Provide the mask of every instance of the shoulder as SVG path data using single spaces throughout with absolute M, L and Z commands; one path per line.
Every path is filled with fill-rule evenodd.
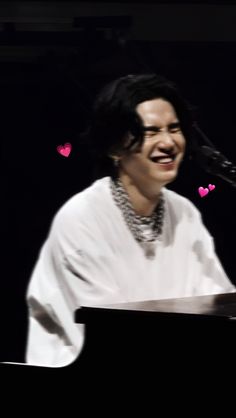
M 199 221 L 202 219 L 201 214 L 197 207 L 187 198 L 175 192 L 164 187 L 163 190 L 163 194 L 167 205 L 170 212 L 174 213 L 175 215 L 179 217 L 186 216 L 191 219 L 198 219 Z
M 51 231 L 58 231 L 73 235 L 78 228 L 79 227 L 83 229 L 87 226 L 93 225 L 96 212 L 107 206 L 107 202 L 109 199 L 109 177 L 105 177 L 98 180 L 82 191 L 73 196 L 62 205 L 53 218 L 51 226 Z
M 96 210 L 96 204 L 101 204 L 106 198 L 108 190 L 109 185 L 108 184 L 108 177 L 103 178 L 98 180 L 91 184 L 90 186 L 78 193 L 73 196 L 68 200 L 63 205 L 58 211 L 55 216 L 55 220 L 67 217 L 87 216 L 91 210 Z

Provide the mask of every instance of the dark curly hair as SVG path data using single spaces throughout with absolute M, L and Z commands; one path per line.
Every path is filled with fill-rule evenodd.
M 180 121 L 181 128 L 186 139 L 191 136 L 191 130 L 193 122 L 193 109 L 185 99 L 181 95 L 175 84 L 163 77 L 156 74 L 144 74 L 140 75 L 127 75 L 107 84 L 101 91 L 96 98 L 94 104 L 93 112 L 89 127 L 83 137 L 86 142 L 93 159 L 94 169 L 94 177 L 102 177 L 106 175 L 116 176 L 117 172 L 110 155 L 121 154 L 127 152 L 137 152 L 142 146 L 144 138 L 144 133 L 142 120 L 136 111 L 136 107 L 139 103 L 157 98 L 163 98 L 172 104 L 177 114 Z M 127 144 L 127 133 L 130 139 Z

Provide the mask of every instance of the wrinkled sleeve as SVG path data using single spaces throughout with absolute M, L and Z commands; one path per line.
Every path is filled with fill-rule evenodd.
M 76 277 L 72 267 L 69 263 L 65 262 L 65 246 L 68 240 L 63 235 L 62 228 L 58 227 L 58 222 L 56 222 L 43 246 L 32 274 L 30 280 L 27 292 L 27 302 L 29 315 L 28 326 L 28 333 L 26 351 L 26 363 L 33 365 L 55 367 L 62 367 L 67 365 L 74 361 L 80 353 L 83 346 L 84 338 L 84 329 L 82 324 L 76 324 L 74 321 L 74 313 L 76 309 L 80 307 L 80 302 L 75 292 L 72 292 L 69 284 L 73 281 L 78 279 L 78 272 Z
M 195 239 L 193 247 L 196 256 L 198 261 L 199 269 L 198 279 L 196 285 L 195 290 L 195 294 L 198 295 L 217 294 L 235 292 L 236 288 L 228 277 L 226 273 L 216 252 L 215 247 L 214 239 L 209 232 L 203 223 L 201 214 L 197 210 L 196 235 L 197 239 Z

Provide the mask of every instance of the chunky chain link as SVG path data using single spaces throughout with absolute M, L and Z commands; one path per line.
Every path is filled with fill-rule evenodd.
M 134 237 L 139 243 L 150 242 L 154 241 L 161 235 L 162 231 L 164 215 L 164 198 L 162 191 L 160 194 L 160 199 L 159 203 L 154 212 L 151 216 L 141 216 L 136 214 L 133 208 L 128 195 L 122 184 L 121 180 L 119 178 L 115 179 L 110 178 L 110 184 L 113 197 L 115 202 L 122 212 L 125 221 L 127 225 L 132 233 Z

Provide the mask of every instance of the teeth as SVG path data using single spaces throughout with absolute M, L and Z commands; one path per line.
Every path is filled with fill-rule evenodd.
M 174 159 L 174 157 L 158 157 L 152 156 L 151 159 L 153 162 L 158 163 L 169 163 L 173 161 Z
M 158 162 L 167 163 L 171 162 L 174 160 L 172 158 L 166 157 L 161 157 L 157 159 Z

